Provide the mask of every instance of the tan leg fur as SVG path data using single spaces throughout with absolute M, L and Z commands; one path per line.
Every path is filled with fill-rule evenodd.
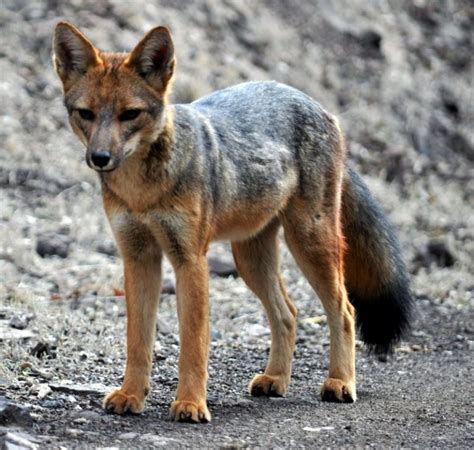
M 104 400 L 104 407 L 107 411 L 121 414 L 126 412 L 139 413 L 143 411 L 145 400 L 150 388 L 150 376 L 152 365 L 152 356 L 156 325 L 156 319 L 161 281 L 161 252 L 154 254 L 149 254 L 137 260 L 128 256 L 124 256 L 124 265 L 127 317 L 127 361 L 124 379 L 122 387 L 110 393 Z
M 208 269 L 206 257 L 204 255 L 179 266 L 176 271 L 177 277 L 177 300 L 180 335 L 179 380 L 176 396 L 176 400 L 172 403 L 170 412 L 172 419 L 179 421 L 206 422 L 210 421 L 211 417 L 206 404 L 206 393 L 209 338 L 208 287 Z
M 232 242 L 232 248 L 237 267 L 241 276 L 246 283 L 262 302 L 267 314 L 271 330 L 272 342 L 269 360 L 264 374 L 256 375 L 250 383 L 249 390 L 252 395 L 281 396 L 285 394 L 290 380 L 292 360 L 295 342 L 296 322 L 296 309 L 288 297 L 279 273 L 279 262 L 277 234 L 280 224 L 276 219 L 254 238 L 241 242 Z
M 322 387 L 321 392 L 322 399 L 329 401 L 352 402 L 356 400 L 355 372 L 355 332 L 354 309 L 348 299 L 344 284 L 343 267 L 343 242 L 337 208 L 333 207 L 326 210 L 322 208 L 319 213 L 312 213 L 309 209 L 307 203 L 296 199 L 285 213 L 283 220 L 286 241 L 295 259 L 311 285 L 321 299 L 327 315 L 330 332 L 330 352 L 329 375 Z

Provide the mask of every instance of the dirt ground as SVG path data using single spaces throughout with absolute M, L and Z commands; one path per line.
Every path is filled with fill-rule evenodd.
M 470 1 L 370 1 L 200 0 L 192 1 L 106 0 L 102 1 L 4 0 L 0 3 L 0 344 L 0 444 L 3 448 L 116 447 L 288 447 L 343 446 L 472 448 L 474 435 L 472 354 L 474 347 L 474 134 L 473 45 L 474 9 Z M 253 374 L 263 370 L 269 350 L 269 330 L 260 305 L 237 276 L 211 275 L 212 340 L 208 393 L 213 422 L 206 425 L 174 424 L 167 415 L 177 382 L 178 345 L 173 274 L 168 263 L 165 268 L 165 287 L 160 308 L 151 397 L 143 415 L 116 417 L 101 411 L 102 394 L 121 383 L 124 363 L 125 321 L 121 264 L 103 213 L 97 180 L 85 163 L 81 146 L 69 129 L 58 82 L 51 66 L 51 32 L 59 18 L 77 23 L 103 50 L 128 50 L 153 25 L 168 24 L 174 36 L 179 61 L 172 100 L 185 103 L 216 89 L 247 80 L 276 79 L 307 92 L 340 118 L 347 137 L 351 163 L 359 170 L 397 228 L 417 305 L 417 318 L 412 331 L 386 363 L 368 356 L 358 344 L 358 403 L 347 405 L 321 403 L 318 392 L 327 370 L 328 331 L 323 309 L 282 243 L 282 271 L 289 293 L 299 310 L 298 338 L 292 382 L 285 399 L 250 398 L 245 389 Z M 215 244 L 210 256 L 222 266 L 231 262 L 228 244 Z

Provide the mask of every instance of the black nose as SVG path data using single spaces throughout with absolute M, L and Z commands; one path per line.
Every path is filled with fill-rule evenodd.
M 93 164 L 97 167 L 102 168 L 106 166 L 110 161 L 112 156 L 110 152 L 106 150 L 98 150 L 100 151 L 93 152 L 91 155 L 91 160 Z

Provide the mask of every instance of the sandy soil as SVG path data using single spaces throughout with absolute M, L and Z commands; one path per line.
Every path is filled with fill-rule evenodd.
M 49 447 L 84 445 L 107 447 L 168 446 L 340 446 L 473 447 L 472 374 L 474 283 L 474 143 L 473 44 L 474 10 L 470 2 L 400 1 L 309 1 L 291 2 L 282 0 L 242 1 L 74 1 L 4 0 L 0 6 L 0 271 L 0 444 Z M 212 327 L 209 397 L 213 423 L 203 426 L 174 424 L 166 418 L 177 380 L 176 361 L 178 348 L 174 293 L 164 293 L 161 304 L 152 395 L 143 416 L 114 417 L 100 411 L 102 393 L 121 382 L 124 360 L 124 315 L 121 264 L 102 211 L 98 183 L 84 161 L 82 148 L 69 129 L 58 83 L 51 65 L 51 34 L 55 23 L 63 17 L 79 25 L 104 50 L 128 50 L 152 25 L 167 24 L 174 32 L 179 64 L 172 98 L 177 102 L 188 102 L 215 89 L 247 80 L 277 79 L 307 92 L 340 117 L 348 140 L 351 163 L 362 173 L 398 230 L 418 307 L 418 318 L 412 332 L 386 364 L 368 357 L 361 346 L 358 353 L 359 401 L 353 405 L 331 405 L 320 403 L 317 392 L 326 372 L 328 348 L 327 326 L 321 306 L 282 245 L 284 277 L 290 294 L 299 309 L 299 328 L 293 382 L 284 399 L 252 399 L 245 391 L 251 376 L 264 368 L 269 346 L 269 331 L 260 306 L 239 278 L 213 276 L 211 283 Z M 216 259 L 229 261 L 228 246 L 219 244 L 211 249 Z M 173 274 L 168 264 L 165 273 L 168 292 L 172 292 Z

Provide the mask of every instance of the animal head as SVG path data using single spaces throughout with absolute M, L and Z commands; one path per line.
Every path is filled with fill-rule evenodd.
M 72 129 L 86 147 L 86 161 L 89 166 L 99 172 L 112 171 L 118 167 L 131 155 L 147 147 L 156 140 L 164 126 L 166 97 L 175 66 L 174 48 L 169 30 L 165 27 L 157 27 L 148 32 L 130 53 L 108 53 L 99 51 L 79 29 L 67 22 L 59 22 L 55 28 L 53 44 L 53 59 L 56 71 L 63 84 L 64 92 L 64 99 Z

